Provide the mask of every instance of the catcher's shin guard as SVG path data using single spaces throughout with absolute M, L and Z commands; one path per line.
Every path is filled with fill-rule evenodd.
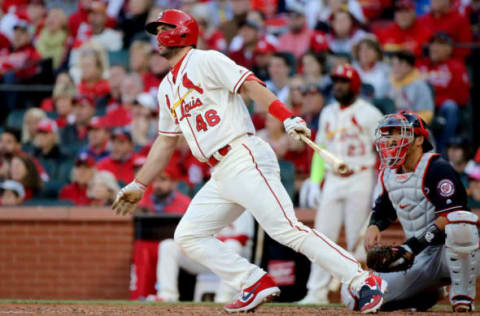
M 472 305 L 476 292 L 476 269 L 478 257 L 478 249 L 479 241 L 478 230 L 476 225 L 478 218 L 475 214 L 464 211 L 457 211 L 446 215 L 449 221 L 445 228 L 446 238 L 446 257 L 451 279 L 450 294 L 450 301 L 454 309 L 460 305 Z

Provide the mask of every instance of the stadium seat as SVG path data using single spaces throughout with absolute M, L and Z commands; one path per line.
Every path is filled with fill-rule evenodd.
M 22 129 L 23 122 L 23 118 L 26 111 L 25 109 L 15 109 L 8 115 L 6 125 L 7 127 L 14 128 L 20 130 Z
M 291 199 L 293 199 L 294 198 L 295 190 L 294 186 L 295 182 L 295 165 L 290 161 L 285 160 L 281 160 L 279 161 L 280 171 L 281 181 L 288 193 Z

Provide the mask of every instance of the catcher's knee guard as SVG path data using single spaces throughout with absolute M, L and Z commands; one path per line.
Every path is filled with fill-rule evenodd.
M 479 239 L 477 225 L 478 217 L 473 213 L 465 211 L 456 211 L 447 215 L 448 223 L 445 228 L 446 238 L 446 258 L 451 277 L 450 298 L 452 305 L 461 304 L 469 301 L 473 301 L 475 294 L 476 269 L 479 244 Z

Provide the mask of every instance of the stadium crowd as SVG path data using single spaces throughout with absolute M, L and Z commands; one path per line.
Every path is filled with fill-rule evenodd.
M 47 0 L 2 0 L 1 5 L 0 34 L 0 91 L 2 103 L 0 114 L 0 153 L 1 205 L 109 205 L 121 186 L 131 181 L 138 167 L 142 165 L 156 134 L 158 107 L 156 94 L 159 83 L 169 70 L 166 60 L 157 53 L 155 39 L 144 32 L 144 24 L 156 18 L 164 8 L 180 8 L 196 18 L 201 28 L 198 48 L 220 50 L 238 63 L 250 69 L 286 104 L 305 119 L 313 132 L 318 131 L 321 111 L 332 101 L 330 72 L 337 64 L 350 63 L 357 69 L 362 80 L 361 96 L 386 114 L 405 109 L 415 111 L 430 125 L 437 151 L 449 159 L 468 187 L 471 206 L 480 208 L 480 130 L 476 124 L 480 118 L 477 104 L 480 100 L 480 0 L 202 0 L 87 0 L 69 1 Z M 196 160 L 183 140 L 178 146 L 167 168 L 149 189 L 140 205 L 145 212 L 183 212 L 190 198 L 209 177 L 210 167 Z M 304 144 L 287 136 L 281 123 L 245 99 L 259 136 L 271 144 L 281 163 L 283 183 L 298 205 L 298 192 L 310 174 L 312 151 Z

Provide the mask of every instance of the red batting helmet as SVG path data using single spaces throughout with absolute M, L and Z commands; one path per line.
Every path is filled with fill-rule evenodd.
M 331 76 L 332 80 L 336 78 L 338 78 L 345 79 L 350 81 L 350 89 L 351 87 L 353 93 L 356 95 L 360 92 L 361 86 L 361 80 L 359 75 L 357 71 L 349 64 L 343 64 L 338 66 L 334 69 L 334 70 Z
M 145 30 L 150 34 L 157 35 L 157 39 L 160 44 L 166 47 L 193 46 L 197 45 L 197 41 L 199 30 L 198 25 L 195 19 L 188 14 L 182 11 L 174 9 L 168 9 L 163 11 L 155 21 L 149 23 L 145 26 Z M 167 24 L 175 27 L 175 29 L 158 33 L 157 29 L 160 24 Z

